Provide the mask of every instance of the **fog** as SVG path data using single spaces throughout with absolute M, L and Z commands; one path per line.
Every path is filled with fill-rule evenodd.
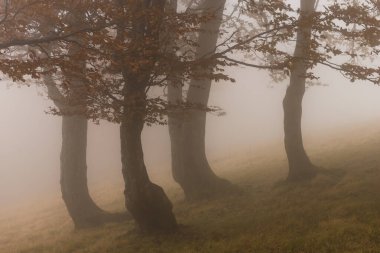
M 59 194 L 59 157 L 61 141 L 61 117 L 46 114 L 48 107 L 52 105 L 41 88 L 31 87 L 15 87 L 4 81 L 0 81 L 0 206 L 12 205 L 31 199 L 41 199 L 47 194 Z M 226 112 L 225 116 L 208 115 L 207 122 L 206 142 L 208 155 L 211 160 L 258 148 L 265 143 L 282 141 L 283 135 L 283 123 L 282 102 L 287 84 L 287 79 L 282 83 L 272 83 L 266 71 L 259 71 L 247 68 L 231 68 L 226 71 L 237 80 L 235 84 L 222 82 L 213 85 L 209 104 L 219 106 Z M 317 72 L 321 79 L 322 86 L 309 87 L 305 95 L 303 105 L 303 136 L 321 135 L 330 131 L 380 119 L 380 87 L 363 82 L 351 83 L 336 72 L 325 68 L 317 68 Z M 119 130 L 117 125 L 102 121 L 99 125 L 90 123 L 88 137 L 88 171 L 90 184 L 99 180 L 113 180 L 121 177 Z M 143 137 L 145 160 L 149 171 L 156 170 L 171 176 L 168 172 L 170 167 L 170 150 L 167 126 L 154 126 L 144 128 Z M 298 1 L 291 1 L 296 6 Z
M 41 88 L 8 86 L 2 81 L 0 88 L 0 206 L 11 206 L 27 200 L 41 199 L 48 194 L 59 194 L 59 157 L 61 140 L 60 117 L 45 113 L 51 104 Z M 220 106 L 226 112 L 225 116 L 208 115 L 207 130 L 207 152 L 211 160 L 232 155 L 245 150 L 253 150 L 268 142 L 280 142 L 283 137 L 283 126 L 282 101 L 287 83 L 272 83 L 266 71 L 258 71 L 247 68 L 235 68 L 227 70 L 229 74 L 237 80 L 235 84 L 220 82 L 213 85 L 211 93 L 210 104 Z M 313 86 L 308 88 L 304 99 L 303 120 L 303 132 L 305 136 L 322 135 L 330 131 L 368 122 L 380 118 L 380 87 L 362 82 L 351 83 L 335 72 L 324 68 L 316 69 L 321 78 L 322 86 Z M 88 168 L 90 185 L 100 179 L 110 181 L 121 177 L 121 171 L 118 125 L 100 121 L 100 125 L 90 124 L 88 140 Z M 145 158 L 148 170 L 162 171 L 170 178 L 170 152 L 168 131 L 166 126 L 145 127 L 143 135 Z

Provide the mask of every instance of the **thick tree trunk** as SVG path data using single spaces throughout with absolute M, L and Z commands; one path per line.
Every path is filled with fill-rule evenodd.
M 91 197 L 88 190 L 87 173 L 87 135 L 88 121 L 86 117 L 86 105 L 87 95 L 86 83 L 82 76 L 86 69 L 86 60 L 84 56 L 76 61 L 72 62 L 75 66 L 72 71 L 63 69 L 63 77 L 70 83 L 69 94 L 65 97 L 58 88 L 59 84 L 55 81 L 53 75 L 45 75 L 43 78 L 48 91 L 48 96 L 54 103 L 62 114 L 62 134 L 61 161 L 60 168 L 61 176 L 60 180 L 62 197 L 69 214 L 73 221 L 76 228 L 86 228 L 101 225 L 107 222 L 118 222 L 124 220 L 129 216 L 125 213 L 108 213 L 97 206 Z M 82 40 L 78 37 L 72 35 L 71 40 L 79 42 L 70 45 L 68 51 L 69 55 L 76 55 L 82 50 L 80 46 Z M 73 26 L 82 26 L 84 13 L 73 11 L 71 14 L 70 21 Z M 54 29 L 49 22 L 49 20 L 40 20 L 44 24 L 41 28 L 40 32 L 48 34 Z M 49 55 L 54 47 L 46 46 L 45 53 Z
M 178 182 L 184 191 L 187 200 L 198 200 L 213 197 L 225 193 L 226 190 L 233 190 L 233 186 L 227 181 L 216 176 L 212 170 L 206 158 L 204 138 L 205 131 L 204 127 L 206 114 L 197 116 L 203 116 L 204 118 L 198 119 L 193 116 L 191 118 L 191 122 L 184 122 L 181 115 L 171 116 L 169 120 L 169 130 L 171 142 L 172 162 L 172 171 L 175 181 Z M 192 131 L 188 131 L 190 127 Z
M 62 197 L 66 205 L 68 211 L 73 221 L 76 228 L 81 228 L 97 226 L 107 222 L 120 221 L 127 216 L 124 214 L 111 214 L 104 211 L 97 206 L 92 199 L 89 194 L 87 183 L 87 169 L 86 160 L 87 138 L 87 121 L 86 117 L 77 115 L 68 115 L 62 117 L 62 139 L 61 162 L 61 185 Z
M 182 127 L 183 133 L 182 140 L 184 145 L 182 147 L 183 157 L 182 155 L 183 166 L 182 177 L 178 177 L 177 179 L 181 184 L 184 190 L 186 197 L 190 200 L 194 200 L 208 198 L 224 194 L 235 189 L 227 180 L 220 178 L 213 172 L 207 160 L 205 146 L 205 136 L 206 116 L 206 112 L 192 112 L 188 121 L 185 121 Z
M 48 75 L 44 76 L 44 81 L 47 88 L 49 97 L 63 114 L 62 119 L 62 139 L 60 173 L 61 171 L 61 188 L 62 196 L 69 214 L 73 221 L 76 228 L 86 228 L 100 225 L 107 222 L 118 222 L 127 218 L 127 214 L 117 213 L 113 214 L 100 209 L 94 202 L 89 194 L 87 178 L 87 135 L 88 121 L 85 115 L 86 107 L 86 97 L 85 86 L 82 80 L 75 75 L 70 73 L 65 73 L 66 80 L 70 80 L 72 87 L 72 94 L 68 97 L 63 96 L 59 90 L 52 76 Z M 84 61 L 78 65 L 78 69 L 83 69 Z
M 159 16 L 155 22 L 150 22 L 153 16 L 146 16 L 140 14 L 149 8 L 153 8 L 157 11 L 157 15 L 162 11 L 165 1 L 157 1 L 150 0 L 146 1 L 118 1 L 120 8 L 129 10 L 128 15 L 132 15 L 132 28 L 127 32 L 129 36 L 128 56 L 128 60 L 132 62 L 135 61 L 138 66 L 137 70 L 131 68 L 124 62 L 126 53 L 123 49 L 117 54 L 116 59 L 120 65 L 124 83 L 123 86 L 123 108 L 121 118 L 120 134 L 121 148 L 122 171 L 125 183 L 125 204 L 140 229 L 145 232 L 170 232 L 177 229 L 177 223 L 172 210 L 172 205 L 162 188 L 150 181 L 145 165 L 141 137 L 147 111 L 147 90 L 156 58 L 156 53 L 159 49 L 160 27 L 161 22 Z M 117 29 L 116 40 L 121 43 L 125 42 L 126 38 L 125 23 L 119 22 Z M 147 60 L 146 64 L 139 66 L 141 59 Z M 150 43 L 144 43 L 148 39 Z
M 141 230 L 147 232 L 161 231 L 170 232 L 177 229 L 177 223 L 172 210 L 172 205 L 162 188 L 150 181 L 144 162 L 143 152 L 141 140 L 141 135 L 144 124 L 144 115 L 143 111 L 145 107 L 145 94 L 142 90 L 138 96 L 142 99 L 133 100 L 137 97 L 133 95 L 126 95 L 126 111 L 120 128 L 121 144 L 122 170 L 125 182 L 125 203 L 127 208 L 132 215 Z M 132 93 L 137 94 L 135 89 Z
M 172 173 L 175 180 L 182 188 L 185 192 L 185 182 L 183 182 L 186 177 L 183 163 L 184 147 L 185 145 L 183 135 L 183 113 L 179 111 L 174 111 L 169 113 L 168 122 L 169 133 L 171 144 L 171 159 Z M 173 81 L 168 89 L 168 100 L 173 104 L 181 103 L 182 97 L 182 87 L 179 86 L 180 84 Z
M 226 180 L 222 179 L 215 175 L 210 166 L 207 159 L 205 145 L 206 111 L 201 111 L 193 110 L 184 116 L 179 113 L 171 113 L 169 116 L 169 130 L 171 142 L 172 162 L 172 170 L 174 179 L 180 184 L 185 193 L 186 199 L 193 200 L 207 198 L 224 193 L 235 188 Z M 196 51 L 196 57 L 199 58 L 206 54 L 214 52 L 217 43 L 222 17 L 226 0 L 206 0 L 201 8 L 206 10 L 215 12 L 215 19 L 202 25 L 201 30 L 205 32 L 200 33 L 198 40 L 199 47 Z M 212 80 L 191 80 L 189 90 L 187 96 L 187 102 L 200 105 L 207 107 L 209 96 Z M 178 83 L 174 83 L 168 87 L 168 97 L 170 103 L 175 104 L 183 101 L 182 96 L 182 88 Z
M 314 176 L 316 172 L 316 168 L 311 162 L 307 155 L 303 145 L 301 125 L 302 113 L 302 101 L 305 91 L 306 81 L 306 77 L 308 69 L 308 63 L 307 59 L 309 56 L 312 24 L 308 21 L 308 17 L 314 10 L 315 0 L 301 0 L 301 12 L 299 20 L 303 27 L 297 32 L 296 49 L 295 47 L 293 67 L 291 71 L 290 83 L 287 89 L 285 97 L 283 101 L 284 117 L 284 127 L 285 137 L 284 139 L 285 147 L 288 159 L 289 168 L 288 181 L 295 181 L 309 179 Z

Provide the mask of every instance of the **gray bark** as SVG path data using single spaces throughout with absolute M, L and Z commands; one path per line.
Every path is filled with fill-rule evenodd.
M 169 114 L 169 131 L 171 143 L 172 163 L 172 171 L 175 181 L 180 184 L 185 193 L 186 199 L 190 200 L 203 199 L 226 193 L 235 188 L 226 180 L 219 178 L 212 170 L 207 159 L 205 146 L 206 124 L 206 112 L 198 110 L 190 110 L 184 114 L 180 112 L 173 112 Z M 198 58 L 215 51 L 219 35 L 219 31 L 223 17 L 223 12 L 226 0 L 207 0 L 203 3 L 202 8 L 207 11 L 214 12 L 215 18 L 201 26 L 202 31 L 199 35 L 198 40 L 199 47 L 197 48 L 195 57 Z M 187 95 L 187 102 L 207 107 L 212 80 L 208 79 L 197 80 L 193 79 L 190 83 L 189 89 Z M 168 99 L 171 104 L 182 103 L 182 85 L 174 80 L 168 88 Z M 212 73 L 212 66 L 207 72 Z
M 60 180 L 62 196 L 69 214 L 73 221 L 76 228 L 84 228 L 98 226 L 108 222 L 116 222 L 124 220 L 127 216 L 126 214 L 108 213 L 97 206 L 91 197 L 88 190 L 87 175 L 87 134 L 88 122 L 86 116 L 86 89 L 84 81 L 80 78 L 78 74 L 65 72 L 64 76 L 70 84 L 70 93 L 68 97 L 63 96 L 59 90 L 52 76 L 44 76 L 44 81 L 47 88 L 49 98 L 53 100 L 58 109 L 63 113 L 62 118 L 62 143 L 60 159 Z M 76 63 L 79 70 L 85 71 L 85 60 Z M 69 50 L 69 54 L 73 54 L 81 48 L 74 45 Z
M 180 184 L 185 193 L 186 199 L 193 200 L 207 198 L 224 193 L 235 188 L 226 180 L 219 178 L 212 170 L 207 159 L 205 146 L 206 124 L 206 112 L 198 110 L 191 110 L 184 114 L 177 111 L 169 113 L 169 131 L 171 143 L 172 161 L 172 170 L 175 181 Z M 226 0 L 206 0 L 202 6 L 203 10 L 214 12 L 215 18 L 212 20 L 202 25 L 201 30 L 204 31 L 199 34 L 198 41 L 199 46 L 196 51 L 196 59 L 208 54 L 214 52 L 216 47 L 223 16 L 223 12 Z M 187 95 L 187 102 L 207 107 L 212 80 L 208 79 L 198 80 L 192 79 L 189 88 Z M 168 88 L 168 99 L 171 104 L 177 104 L 183 102 L 182 93 L 182 85 L 173 79 Z M 210 66 L 209 73 L 213 70 Z
M 172 171 L 175 181 L 180 184 L 185 194 L 187 200 L 194 200 L 212 197 L 230 191 L 234 188 L 227 180 L 222 179 L 215 175 L 211 168 L 207 159 L 205 147 L 206 121 L 206 111 L 192 110 L 184 114 L 180 112 L 173 112 L 169 114 L 169 132 L 171 141 L 172 163 Z M 214 19 L 202 25 L 201 30 L 204 31 L 199 34 L 198 41 L 199 46 L 196 51 L 196 59 L 215 51 L 223 16 L 223 12 L 226 0 L 206 0 L 202 6 L 203 10 L 214 12 Z M 212 80 L 208 79 L 197 80 L 193 79 L 190 83 L 189 89 L 187 95 L 187 102 L 207 107 Z M 182 85 L 174 80 L 168 88 L 168 99 L 171 104 L 182 103 Z M 212 71 L 212 67 L 208 71 L 211 75 Z
M 126 214 L 112 214 L 105 211 L 98 207 L 92 199 L 88 191 L 87 176 L 87 164 L 86 160 L 87 154 L 87 134 L 88 122 L 86 116 L 82 114 L 78 114 L 75 109 L 67 104 L 68 101 L 63 97 L 57 88 L 51 76 L 44 76 L 45 83 L 48 88 L 48 92 L 49 96 L 55 103 L 60 110 L 65 113 L 62 117 L 62 143 L 60 159 L 60 180 L 62 197 L 69 214 L 73 221 L 76 228 L 83 228 L 101 225 L 106 222 L 115 222 L 120 221 L 126 218 Z
M 299 20 L 302 24 L 302 28 L 298 30 L 294 55 L 293 67 L 291 68 L 290 81 L 283 103 L 284 115 L 284 129 L 285 135 L 284 142 L 288 160 L 289 168 L 288 180 L 293 181 L 308 179 L 314 176 L 316 172 L 316 168 L 311 162 L 305 151 L 303 144 L 301 125 L 302 113 L 302 102 L 305 91 L 306 83 L 306 76 L 308 69 L 308 53 L 310 49 L 312 25 L 308 20 L 309 15 L 314 11 L 315 0 L 301 0 L 301 11 Z
M 129 74 L 126 89 L 124 106 L 125 106 L 123 118 L 120 129 L 122 165 L 122 170 L 125 183 L 125 203 L 127 208 L 142 231 L 147 232 L 161 231 L 170 232 L 177 229 L 177 223 L 172 210 L 172 205 L 162 188 L 150 181 L 144 161 L 143 151 L 141 139 L 141 135 L 144 125 L 145 110 L 146 106 L 145 82 L 139 83 L 139 80 L 145 79 L 134 78 L 133 74 Z
M 114 214 L 108 213 L 98 207 L 92 199 L 88 191 L 87 178 L 86 152 L 87 146 L 87 118 L 81 115 L 62 116 L 62 135 L 61 164 L 61 180 L 60 178 L 62 196 L 69 214 L 73 221 L 76 228 L 84 228 L 96 226 L 104 224 L 106 222 L 115 222 L 123 220 L 127 216 L 124 214 Z
M 141 135 L 145 122 L 147 102 L 146 89 L 149 83 L 151 72 L 151 66 L 147 65 L 143 71 L 131 71 L 121 63 L 123 60 L 121 56 L 118 61 L 122 67 L 122 72 L 124 80 L 123 94 L 124 98 L 123 112 L 120 130 L 121 145 L 122 171 L 125 183 L 125 204 L 140 229 L 145 232 L 170 232 L 177 229 L 177 223 L 172 210 L 172 205 L 162 188 L 150 181 L 145 165 L 141 139 Z M 139 49 L 142 40 L 147 39 L 143 36 L 149 36 L 152 48 L 147 48 L 147 50 L 159 50 L 159 24 L 151 24 L 145 17 L 133 19 L 130 40 L 131 51 L 134 47 Z M 160 11 L 165 1 L 152 1 L 148 0 L 142 5 L 131 3 L 131 8 L 132 6 L 138 14 L 144 8 L 156 8 Z M 123 42 L 125 33 L 123 24 L 120 24 L 116 38 Z M 142 55 L 136 54 L 136 58 L 146 57 L 146 55 Z

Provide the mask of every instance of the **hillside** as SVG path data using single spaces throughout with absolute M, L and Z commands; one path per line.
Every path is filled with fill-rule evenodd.
M 0 214 L 0 252 L 47 253 L 61 252 L 69 253 L 92 252 L 116 253 L 123 252 L 139 253 L 160 252 L 164 253 L 219 252 L 301 253 L 342 252 L 380 252 L 380 128 L 362 126 L 318 137 L 306 138 L 306 147 L 314 163 L 321 167 L 320 174 L 309 183 L 290 185 L 283 181 L 286 176 L 286 160 L 280 143 L 274 143 L 250 152 L 240 151 L 228 158 L 216 160 L 213 164 L 218 174 L 230 180 L 244 191 L 241 194 L 199 203 L 185 203 L 180 189 L 169 178 L 152 175 L 155 181 L 165 185 L 169 196 L 173 201 L 175 213 L 182 228 L 178 233 L 170 235 L 142 235 L 134 229 L 132 221 L 127 221 L 121 224 L 110 224 L 100 228 L 74 231 L 71 223 L 60 200 L 49 201 L 15 211 Z M 109 210 L 123 210 L 123 201 L 119 187 L 122 182 L 116 182 L 117 187 L 111 184 L 96 189 L 94 193 L 96 200 Z

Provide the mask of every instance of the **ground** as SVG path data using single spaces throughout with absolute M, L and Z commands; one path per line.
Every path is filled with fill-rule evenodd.
M 109 224 L 100 228 L 75 231 L 60 199 L 46 203 L 37 203 L 28 210 L 23 209 L 16 212 L 0 214 L 0 252 L 41 253 L 79 253 L 83 252 L 122 253 L 147 253 L 151 252 L 174 253 L 206 252 L 245 253 L 255 252 L 262 253 L 302 253 L 345 252 L 349 253 L 380 252 L 380 129 L 364 126 L 345 131 L 308 139 L 306 147 L 313 162 L 321 167 L 319 173 L 310 183 L 291 184 L 285 183 L 287 163 L 281 145 L 271 144 L 249 154 L 243 152 L 212 162 L 218 174 L 227 178 L 242 189 L 241 194 L 195 203 L 184 202 L 180 189 L 167 178 L 163 179 L 153 175 L 154 180 L 166 186 L 167 193 L 173 201 L 175 213 L 181 226 L 178 233 L 166 235 L 143 235 L 136 230 L 131 220 L 118 224 Z M 119 189 L 110 186 L 99 189 L 93 194 L 96 200 L 109 210 L 123 210 L 123 200 Z

